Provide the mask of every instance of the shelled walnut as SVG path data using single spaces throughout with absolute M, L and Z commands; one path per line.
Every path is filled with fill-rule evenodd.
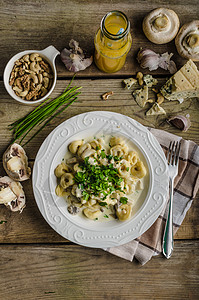
M 49 91 L 52 85 L 53 80 L 54 76 L 50 65 L 37 53 L 30 53 L 32 54 L 27 54 L 22 57 L 15 62 L 10 76 L 9 83 L 14 91 L 16 95 L 23 99 L 28 101 L 33 100 L 37 100 L 45 96 Z

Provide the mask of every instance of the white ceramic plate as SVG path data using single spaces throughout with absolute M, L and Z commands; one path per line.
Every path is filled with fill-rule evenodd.
M 146 128 L 136 121 L 126 116 L 117 113 L 100 111 L 95 111 L 78 115 L 64 122 L 54 129 L 45 140 L 39 150 L 34 165 L 32 178 L 34 195 L 38 206 L 43 216 L 48 223 L 54 230 L 65 238 L 75 243 L 89 247 L 102 248 L 117 246 L 124 244 L 136 238 L 145 232 L 156 220 L 164 206 L 166 200 L 168 188 L 168 170 L 165 156 L 159 144 L 153 135 Z M 54 169 L 62 160 L 66 153 L 69 143 L 74 140 L 96 136 L 100 134 L 108 135 L 107 134 L 123 136 L 131 141 L 139 151 L 148 168 L 149 176 L 149 187 L 142 200 L 139 200 L 136 210 L 131 219 L 125 222 L 121 222 L 117 220 L 102 222 L 93 221 L 78 215 L 74 216 L 68 213 L 67 208 L 67 202 L 62 198 L 55 195 L 55 188 L 57 183 L 54 173 Z

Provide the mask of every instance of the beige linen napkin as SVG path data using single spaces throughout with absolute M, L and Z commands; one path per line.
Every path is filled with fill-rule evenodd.
M 170 141 L 181 141 L 181 146 L 179 166 L 179 170 L 178 175 L 175 180 L 173 212 L 173 226 L 174 234 L 176 233 L 193 201 L 199 187 L 199 149 L 198 145 L 191 141 L 184 140 L 177 136 L 161 130 L 149 128 L 151 132 L 157 139 L 165 152 L 167 152 Z M 150 260 L 152 256 L 160 254 L 162 251 L 162 243 L 165 224 L 168 212 L 169 201 L 168 199 L 166 206 L 154 224 L 142 235 L 136 239 L 124 245 L 119 246 L 106 249 L 109 252 L 125 259 L 131 261 L 135 258 L 143 265 Z

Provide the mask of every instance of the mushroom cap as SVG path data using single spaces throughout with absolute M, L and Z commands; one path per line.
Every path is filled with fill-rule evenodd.
M 179 54 L 181 56 L 188 59 L 192 59 L 194 61 L 199 61 L 199 20 L 195 20 L 191 22 L 184 24 L 180 29 L 176 37 L 175 42 L 176 47 Z
M 156 44 L 164 44 L 169 42 L 174 39 L 179 29 L 180 24 L 179 19 L 176 13 L 172 10 L 165 8 L 158 8 L 152 11 L 147 15 L 145 17 L 142 24 L 143 30 L 147 38 L 152 42 Z

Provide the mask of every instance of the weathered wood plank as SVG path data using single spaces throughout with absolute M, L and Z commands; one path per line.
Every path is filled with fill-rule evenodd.
M 172 256 L 170 260 L 166 260 L 161 256 L 155 257 L 143 267 L 134 262 L 132 263 L 119 258 L 98 249 L 91 249 L 73 245 L 24 246 L 4 245 L 0 246 L 1 267 L 0 272 L 1 279 L 0 284 L 0 297 L 5 300 L 24 299 L 28 300 L 43 299 L 63 300 L 68 299 L 83 299 L 94 300 L 106 299 L 110 300 L 155 299 L 198 299 L 199 293 L 199 274 L 198 270 L 199 256 L 199 241 L 180 241 L 175 243 L 175 248 Z
M 160 0 L 146 1 L 131 1 L 127 0 L 121 1 L 116 0 L 110 1 L 106 0 L 100 1 L 83 1 L 79 0 L 73 1 L 72 0 L 66 1 L 60 0 L 55 2 L 52 0 L 45 1 L 37 0 L 33 2 L 29 0 L 27 1 L 15 0 L 14 5 L 12 0 L 5 1 L 1 0 L 0 23 L 1 33 L 0 52 L 1 50 L 0 65 L 0 75 L 2 76 L 4 67 L 10 58 L 15 54 L 23 50 L 32 49 L 40 50 L 52 44 L 60 51 L 67 46 L 70 39 L 73 38 L 79 41 L 82 47 L 93 54 L 94 46 L 94 35 L 100 24 L 101 19 L 107 12 L 117 9 L 126 13 L 131 23 L 131 31 L 133 39 L 133 44 L 124 67 L 116 74 L 134 74 L 139 70 L 139 66 L 136 60 L 137 53 L 140 47 L 146 47 L 160 53 L 167 52 L 174 52 L 174 58 L 179 68 L 184 61 L 176 52 L 174 41 L 164 45 L 156 45 L 147 40 L 142 30 L 142 21 L 145 15 L 151 10 L 158 7 L 167 7 L 174 10 L 179 16 L 181 24 L 198 19 L 197 0 L 193 0 L 187 5 L 187 1 L 164 1 L 164 5 Z M 89 68 L 78 75 L 91 76 L 107 76 L 107 74 L 99 71 L 94 64 Z M 64 76 L 69 75 L 61 61 L 58 57 L 57 62 L 58 76 Z M 153 74 L 169 74 L 166 71 L 159 69 Z
M 181 136 L 185 139 L 190 139 L 199 144 L 199 137 L 198 133 L 199 129 L 199 101 L 196 99 L 190 99 L 185 101 L 181 104 L 177 101 L 166 101 L 161 105 L 167 111 L 167 116 L 162 115 L 156 116 L 146 117 L 145 113 L 152 106 L 148 103 L 145 108 L 140 108 L 136 103 L 132 96 L 132 90 L 139 88 L 136 84 L 131 91 L 123 88 L 122 81 L 121 79 L 83 80 L 75 79 L 73 84 L 77 86 L 82 86 L 81 94 L 76 102 L 71 105 L 65 112 L 61 114 L 50 123 L 26 146 L 26 150 L 30 159 L 34 159 L 38 150 L 46 136 L 59 124 L 73 116 L 78 114 L 90 111 L 100 111 L 98 110 L 118 112 L 131 117 L 146 126 L 162 129 Z M 1 118 L 0 127 L 0 159 L 12 139 L 12 134 L 8 129 L 8 124 L 24 116 L 35 108 L 38 105 L 24 105 L 12 99 L 6 92 L 1 81 L 0 83 L 1 102 L 0 109 L 0 114 Z M 173 127 L 165 122 L 165 118 L 166 118 L 178 114 L 190 114 L 192 125 L 187 132 L 183 132 Z M 54 91 L 50 97 L 54 98 L 61 94 L 69 82 L 69 80 L 58 80 Z M 107 101 L 101 100 L 101 95 L 106 92 L 112 90 L 115 94 Z M 149 98 L 155 99 L 155 95 L 150 88 Z M 160 87 L 165 81 L 165 79 L 160 78 L 158 81 Z

